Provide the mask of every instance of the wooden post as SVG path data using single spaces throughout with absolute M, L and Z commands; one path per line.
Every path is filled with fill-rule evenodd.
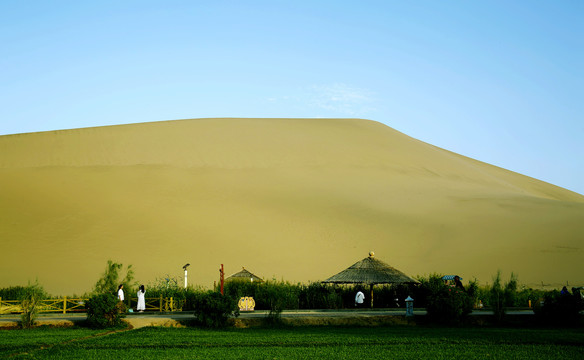
M 175 310 L 174 309 L 173 297 L 170 297 L 170 310 L 171 312 Z
M 374 284 L 370 284 L 370 292 L 371 304 L 371 308 L 373 308 L 373 290 Z
M 0 297 L 0 314 L 2 314 L 1 307 L 2 309 L 2 297 Z
M 162 295 L 160 295 L 159 307 L 159 311 L 162 312 Z
M 63 314 L 66 314 L 67 306 L 67 298 L 65 295 L 63 302 L 64 303 L 63 306 Z
M 223 264 L 221 264 L 220 275 L 220 291 L 223 296 L 224 294 L 224 269 Z

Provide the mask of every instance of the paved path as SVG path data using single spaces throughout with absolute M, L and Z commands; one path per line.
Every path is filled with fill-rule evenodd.
M 393 317 L 400 320 L 405 314 L 405 309 L 387 309 L 365 310 L 302 310 L 282 311 L 281 318 L 291 321 L 299 319 L 309 319 L 313 321 L 321 320 L 322 324 L 325 319 L 330 323 L 344 319 L 351 319 L 357 321 L 362 320 L 362 321 L 374 319 L 386 319 Z M 136 328 L 147 326 L 180 326 L 180 323 L 194 318 L 193 313 L 189 312 L 159 313 L 157 312 L 147 312 L 143 313 L 129 313 L 125 319 Z M 71 326 L 86 319 L 86 313 L 70 314 L 40 314 L 37 318 L 37 322 L 41 325 Z M 20 319 L 19 314 L 11 314 L 9 315 L 0 315 L 0 327 L 12 327 L 17 326 Z M 251 312 L 242 312 L 238 318 L 242 321 L 265 318 L 269 311 L 262 310 Z M 533 315 L 533 310 L 516 310 L 506 312 L 510 315 Z M 470 315 L 493 315 L 491 311 L 479 310 L 481 311 L 475 311 Z M 426 314 L 425 309 L 414 309 L 414 315 L 421 316 Z

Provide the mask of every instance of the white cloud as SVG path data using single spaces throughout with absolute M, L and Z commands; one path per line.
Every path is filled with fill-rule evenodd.
M 331 112 L 354 116 L 362 116 L 366 113 L 375 110 L 373 106 L 376 101 L 373 92 L 365 89 L 351 87 L 342 83 L 337 83 L 326 85 L 314 85 L 309 88 L 309 102 L 311 106 L 326 110 Z
M 339 116 L 362 117 L 367 117 L 371 112 L 376 110 L 375 105 L 377 101 L 373 92 L 366 89 L 352 87 L 342 83 L 333 83 L 335 84 L 316 85 L 300 88 L 294 93 L 286 95 L 277 95 L 264 98 L 264 101 L 271 106 L 277 106 L 279 111 L 284 110 L 294 114 L 304 114 L 301 116 L 318 117 L 334 117 Z

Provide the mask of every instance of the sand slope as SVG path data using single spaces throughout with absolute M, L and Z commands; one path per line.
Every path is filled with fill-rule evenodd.
M 259 276 L 303 282 L 325 279 L 366 256 L 371 249 L 382 260 L 412 276 L 435 272 L 460 274 L 465 280 L 475 277 L 487 283 L 499 268 L 506 279 L 513 270 L 524 284 L 583 284 L 584 196 L 426 144 L 374 121 L 349 119 L 196 119 L 0 136 L 0 239 L 1 243 L 0 288 L 37 279 L 48 291 L 58 294 L 82 293 L 91 289 L 109 259 L 135 266 L 137 279 L 145 284 L 168 275 L 182 277 L 182 265 L 189 262 L 189 283 L 210 286 L 217 280 L 221 262 L 229 275 L 245 267 Z

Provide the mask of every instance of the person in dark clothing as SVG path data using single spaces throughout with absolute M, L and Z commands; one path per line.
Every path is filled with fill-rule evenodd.
M 455 287 L 464 291 L 465 289 L 461 281 L 459 276 L 455 276 L 454 279 Z
M 566 286 L 564 286 L 561 291 L 561 295 L 569 295 L 569 292 Z

